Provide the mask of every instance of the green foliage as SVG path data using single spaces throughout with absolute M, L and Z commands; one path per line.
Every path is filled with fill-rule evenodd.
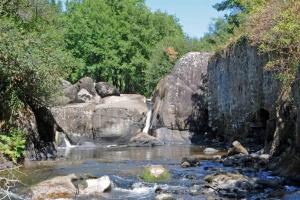
M 184 37 L 181 28 L 173 17 L 161 12 L 152 13 L 145 5 L 142 1 L 132 1 L 120 0 L 116 1 L 106 0 L 87 0 L 80 3 L 73 1 L 68 4 L 68 9 L 66 15 L 66 19 L 67 31 L 65 37 L 67 43 L 67 47 L 76 58 L 80 59 L 84 62 L 84 66 L 74 68 L 70 78 L 75 81 L 84 76 L 90 76 L 97 81 L 106 81 L 110 82 L 116 86 L 123 92 L 137 92 L 146 93 L 145 82 L 145 71 L 149 63 L 152 51 L 156 44 L 166 37 Z
M 69 68 L 72 66 L 73 60 L 72 56 L 64 50 L 63 35 L 62 30 L 56 25 L 57 21 L 55 20 L 56 16 L 54 11 L 50 11 L 52 9 L 44 0 L 36 1 L 35 7 L 39 9 L 35 11 L 35 17 L 26 19 L 25 21 L 12 16 L 16 13 L 12 12 L 10 16 L 7 14 L 0 15 L 0 103 L 0 107 L 3 112 L 1 114 L 5 116 L 13 116 L 22 105 L 30 104 L 39 106 L 48 104 L 50 99 L 59 91 L 58 84 L 60 78 L 66 76 Z M 33 9 L 30 5 L 26 8 L 20 7 L 15 9 L 21 9 L 30 16 Z M 41 16 L 36 14 L 41 12 Z M 4 118 L 2 115 L 0 118 Z
M 255 13 L 253 15 L 248 28 L 248 34 L 259 47 L 261 52 L 269 55 L 269 62 L 266 66 L 266 68 L 271 69 L 277 68 L 281 71 L 275 76 L 283 82 L 287 91 L 296 74 L 300 56 L 300 1 L 290 0 L 283 1 L 277 0 L 272 3 L 274 4 L 269 4 L 263 7 Z
M 268 70 L 276 69 L 278 73 L 274 76 L 283 83 L 285 93 L 289 93 L 291 83 L 294 79 L 299 64 L 300 50 L 300 2 L 296 0 L 230 0 L 225 0 L 220 3 L 216 4 L 215 8 L 220 11 L 229 11 L 229 14 L 225 15 L 223 27 L 218 29 L 216 23 L 214 26 L 216 29 L 212 31 L 201 40 L 205 42 L 205 37 L 209 38 L 209 43 L 214 44 L 210 39 L 214 35 L 222 42 L 217 42 L 220 44 L 224 43 L 223 46 L 234 38 L 239 38 L 240 35 L 245 35 L 252 39 L 253 45 L 258 46 L 261 53 L 268 55 L 269 61 L 266 67 Z M 286 94 L 282 96 L 288 97 L 290 95 Z M 221 34 L 215 34 L 220 31 Z
M 8 135 L 0 134 L 0 152 L 7 156 L 15 163 L 17 163 L 18 159 L 22 157 L 25 149 L 25 143 L 26 141 L 24 132 L 18 129 L 11 129 Z
M 248 19 L 251 15 L 269 2 L 269 0 L 224 0 L 218 3 L 213 6 L 216 10 L 221 11 L 226 11 L 225 17 L 215 19 L 213 23 L 210 28 L 209 32 L 198 42 L 202 45 L 202 49 L 206 49 L 212 51 L 220 50 L 221 49 L 226 48 L 226 46 L 241 35 L 246 34 L 245 27 L 246 22 L 247 23 Z

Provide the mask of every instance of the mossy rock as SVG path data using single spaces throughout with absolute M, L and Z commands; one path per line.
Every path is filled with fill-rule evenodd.
M 162 166 L 160 165 L 152 165 L 144 168 L 140 176 L 144 181 L 149 182 L 160 182 L 169 180 L 171 176 L 168 170 Z

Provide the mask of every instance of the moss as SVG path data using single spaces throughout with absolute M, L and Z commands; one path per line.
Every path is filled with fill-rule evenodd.
M 171 177 L 170 173 L 166 170 L 159 176 L 157 176 L 157 177 L 152 174 L 151 173 L 150 169 L 152 168 L 150 167 L 145 167 L 142 172 L 140 176 L 140 178 L 147 182 L 156 182 L 167 181 Z

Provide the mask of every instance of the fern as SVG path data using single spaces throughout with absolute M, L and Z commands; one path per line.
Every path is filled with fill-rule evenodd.
M 0 137 L 0 152 L 7 156 L 15 163 L 17 163 L 18 159 L 22 157 L 25 149 L 25 141 L 26 143 L 25 134 L 22 130 L 16 129 L 11 129 L 8 135 L 1 134 Z

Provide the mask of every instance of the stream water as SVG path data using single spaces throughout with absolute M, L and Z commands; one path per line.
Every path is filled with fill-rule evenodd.
M 180 162 L 182 157 L 186 156 L 203 154 L 203 149 L 198 146 L 163 146 L 151 148 L 123 147 L 118 146 L 112 147 L 82 148 L 78 147 L 72 148 L 60 148 L 58 153 L 61 158 L 55 161 L 31 162 L 26 163 L 21 171 L 26 175 L 22 177 L 22 181 L 25 185 L 19 187 L 16 192 L 25 198 L 28 193 L 30 186 L 51 178 L 57 176 L 67 175 L 73 173 L 80 175 L 87 174 L 98 177 L 108 175 L 113 182 L 114 186 L 110 193 L 104 193 L 100 199 L 123 200 L 127 199 L 132 200 L 154 199 L 155 195 L 155 191 L 158 187 L 173 194 L 176 199 L 215 199 L 214 197 L 210 197 L 203 195 L 194 196 L 190 194 L 190 188 L 194 185 L 204 185 L 204 177 L 217 171 L 237 171 L 237 169 L 225 167 L 220 163 L 213 161 L 202 160 L 200 167 L 186 168 L 180 168 Z M 158 183 L 147 183 L 141 180 L 138 175 L 143 167 L 151 164 L 159 164 L 164 166 L 171 172 L 171 179 L 167 181 Z M 264 177 L 269 179 L 278 178 L 271 176 L 269 172 L 256 172 L 258 173 L 246 172 L 250 176 Z M 257 199 L 258 196 L 263 197 L 261 194 L 254 194 L 248 199 Z M 294 189 L 291 187 L 286 187 L 287 192 Z M 99 199 L 99 197 L 95 198 L 91 197 L 87 199 Z

